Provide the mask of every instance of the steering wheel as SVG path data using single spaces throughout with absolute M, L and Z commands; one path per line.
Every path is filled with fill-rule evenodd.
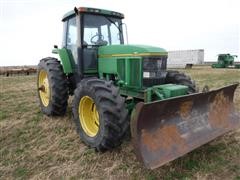
M 94 35 L 92 38 L 91 36 L 90 42 L 94 44 L 98 44 L 97 43 L 100 39 L 103 40 L 104 38 L 104 36 L 99 34 Z M 95 41 L 94 42 L 94 38 L 96 38 L 97 37 L 99 38 Z

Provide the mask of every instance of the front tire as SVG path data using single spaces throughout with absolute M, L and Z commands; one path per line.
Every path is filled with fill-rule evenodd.
M 77 132 L 82 140 L 88 145 L 98 151 L 104 151 L 112 149 L 120 145 L 129 126 L 129 122 L 127 118 L 128 112 L 125 106 L 125 99 L 120 96 L 118 88 L 113 85 L 112 82 L 98 79 L 96 78 L 82 80 L 75 91 L 74 95 L 73 106 L 73 119 L 76 125 Z
M 50 58 L 46 58 L 42 59 L 38 65 L 37 76 L 38 78 L 37 83 L 38 95 L 40 102 L 41 111 L 45 114 L 50 116 L 51 115 L 56 115 L 61 116 L 65 114 L 67 108 L 68 94 L 68 90 L 67 79 L 63 71 L 62 67 L 60 63 L 57 59 L 49 57 Z
M 181 73 L 177 71 L 168 71 L 167 74 L 166 79 L 166 83 L 170 83 L 175 84 L 188 86 L 189 90 L 188 91 L 189 94 L 197 92 L 196 86 L 195 82 L 191 80 L 191 78 L 183 73 Z

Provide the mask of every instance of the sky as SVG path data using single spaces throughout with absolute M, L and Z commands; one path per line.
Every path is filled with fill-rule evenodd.
M 61 46 L 63 28 L 61 19 L 64 14 L 76 7 L 92 7 L 112 10 L 123 13 L 125 17 L 124 21 L 127 25 L 129 44 L 139 44 L 150 45 L 164 48 L 170 51 L 175 50 L 204 49 L 205 53 L 205 61 L 217 61 L 217 54 L 224 53 L 230 53 L 240 55 L 240 0 L 141 0 L 61 0 L 0 0 L 0 66 L 21 65 L 34 65 L 38 64 L 39 60 L 48 56 L 54 56 L 51 52 L 53 45 Z

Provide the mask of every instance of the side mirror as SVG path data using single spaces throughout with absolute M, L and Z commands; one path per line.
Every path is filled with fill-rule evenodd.
M 78 14 L 78 10 L 75 6 L 74 8 L 74 11 L 77 16 Z

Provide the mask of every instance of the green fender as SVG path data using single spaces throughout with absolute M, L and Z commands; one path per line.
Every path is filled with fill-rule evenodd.
M 63 68 L 65 74 L 75 73 L 74 72 L 74 67 L 75 65 L 72 53 L 71 52 L 71 51 L 65 48 L 61 48 L 61 49 L 56 48 L 52 50 L 52 53 L 57 54 L 59 54 L 60 58 Z

